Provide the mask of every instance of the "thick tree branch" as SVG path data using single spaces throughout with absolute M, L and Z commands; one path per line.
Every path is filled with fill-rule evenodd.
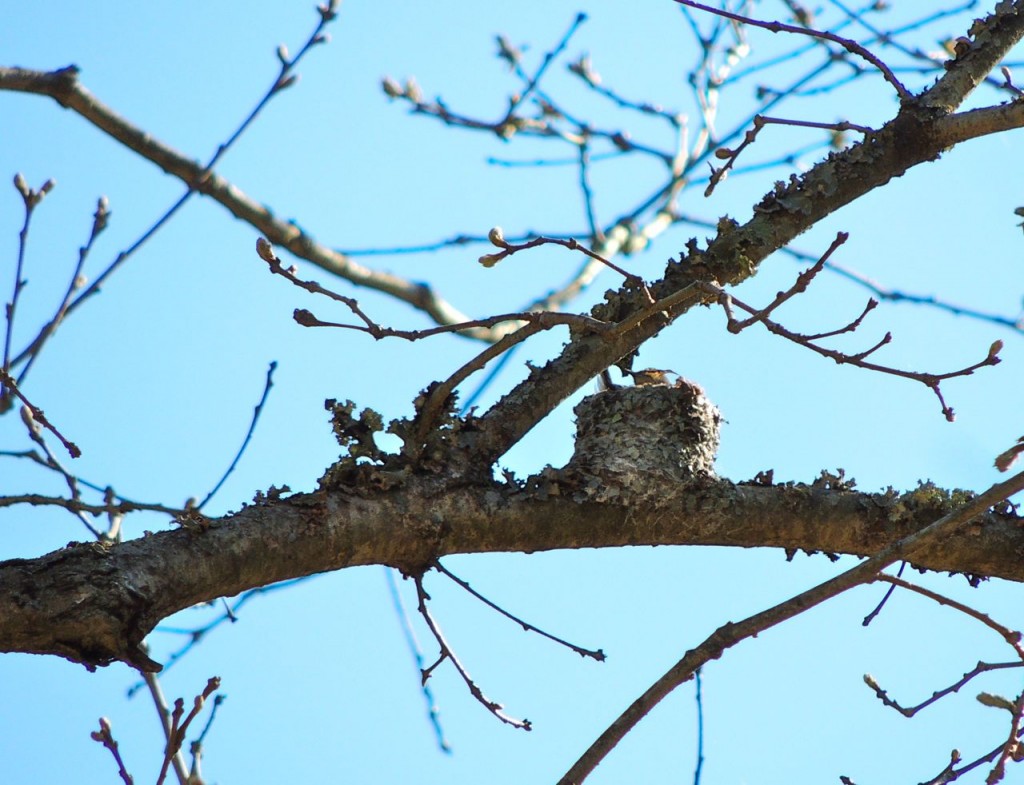
M 970 495 L 953 496 L 928 486 L 903 495 L 830 490 L 828 484 L 764 486 L 713 481 L 687 486 L 667 482 L 649 488 L 662 502 L 641 504 L 625 493 L 620 504 L 573 501 L 573 482 L 563 476 L 543 476 L 543 493 L 489 483 L 440 490 L 435 479 L 429 483 L 414 479 L 385 492 L 358 488 L 324 491 L 257 504 L 219 520 L 186 523 L 182 528 L 115 545 L 78 544 L 38 558 L 0 562 L 0 651 L 56 654 L 92 667 L 120 660 L 150 671 L 160 668 L 141 649 L 142 638 L 163 618 L 183 608 L 273 582 L 357 565 L 384 564 L 415 571 L 440 556 L 453 554 L 677 544 L 723 545 L 870 555 L 963 505 Z M 989 512 L 941 543 L 914 555 L 921 568 L 1024 580 L 1024 528 L 1021 517 L 1006 511 Z M 366 484 L 375 487 L 389 478 L 379 471 Z

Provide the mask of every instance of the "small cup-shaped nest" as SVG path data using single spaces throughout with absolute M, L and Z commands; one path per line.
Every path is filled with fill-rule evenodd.
M 684 483 L 715 477 L 713 465 L 719 441 L 720 413 L 697 384 L 681 379 L 674 385 L 651 385 L 610 389 L 585 398 L 574 410 L 577 416 L 577 434 L 574 454 L 566 469 L 572 472 L 603 479 L 627 492 L 642 494 L 653 485 L 663 487 L 666 481 Z

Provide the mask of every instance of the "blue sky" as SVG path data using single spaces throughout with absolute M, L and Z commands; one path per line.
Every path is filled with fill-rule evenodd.
M 433 575 L 434 611 L 483 690 L 535 725 L 528 735 L 493 722 L 445 665 L 431 679 L 454 755 L 438 753 L 381 567 L 349 570 L 255 599 L 166 674 L 164 689 L 187 700 L 218 674 L 227 698 L 208 739 L 204 767 L 210 781 L 513 782 L 554 780 L 638 692 L 711 631 L 821 581 L 852 562 L 707 547 L 452 558 L 447 565 L 489 596 L 547 630 L 610 655 L 600 666 L 524 633 Z M 208 511 L 227 512 L 273 484 L 309 491 L 338 453 L 321 404 L 325 398 L 351 399 L 391 417 L 408 415 L 416 391 L 460 366 L 481 348 L 454 336 L 413 344 L 296 326 L 290 312 L 305 306 L 327 320 L 346 316 L 268 273 L 253 251 L 257 233 L 211 202 L 195 199 L 62 328 L 31 373 L 26 391 L 83 451 L 73 470 L 130 498 L 174 504 L 207 493 L 237 450 L 271 361 L 279 362 L 275 385 L 250 449 Z M 494 55 L 495 32 L 529 45 L 528 68 L 565 32 L 580 6 L 559 1 L 541 4 L 344 4 L 326 45 L 303 62 L 299 84 L 278 96 L 217 170 L 241 189 L 334 248 L 359 249 L 426 243 L 461 233 L 582 232 L 586 226 L 573 169 L 487 166 L 488 157 L 520 161 L 570 150 L 446 128 L 385 99 L 380 78 L 415 76 L 427 96 L 442 95 L 454 111 L 497 118 L 516 82 Z M 920 480 L 980 490 L 998 479 L 991 460 L 1020 435 L 1024 353 L 1019 333 L 922 307 L 882 305 L 844 349 L 862 349 L 890 330 L 896 339 L 878 358 L 897 367 L 943 372 L 978 361 L 996 338 L 1006 341 L 1002 365 L 943 385 L 958 422 L 946 423 L 932 394 L 921 385 L 839 366 L 755 329 L 731 337 L 718 310 L 693 312 L 643 349 L 640 365 L 671 368 L 701 383 L 726 416 L 717 471 L 737 481 L 773 467 L 776 480 L 810 481 L 823 469 L 844 468 L 863 490 L 913 487 Z M 910 721 L 884 710 L 860 680 L 869 671 L 910 701 L 952 682 L 979 660 L 1011 658 L 996 636 L 918 598 L 898 595 L 871 628 L 859 624 L 882 592 L 869 586 L 729 652 L 705 669 L 705 783 L 836 781 L 842 773 L 861 783 L 922 780 L 938 772 L 955 746 L 968 758 L 993 748 L 1005 732 L 1002 714 L 973 702 L 979 688 L 1017 694 L 1020 678 L 998 675 Z M 277 44 L 296 50 L 316 22 L 312 7 L 284 2 L 137 4 L 11 4 L 0 35 L 1 62 L 48 71 L 75 62 L 87 89 L 147 132 L 198 160 L 210 156 L 275 78 Z M 840 229 L 852 235 L 835 260 L 887 285 L 1014 317 L 1021 309 L 1021 131 L 965 144 L 832 216 L 794 244 L 820 254 Z M 110 199 L 112 221 L 87 264 L 93 276 L 179 197 L 181 185 L 47 98 L 0 92 L 0 183 L 21 171 L 32 186 L 58 181 L 33 218 L 15 345 L 25 342 L 58 302 L 101 193 Z M 154 780 L 163 750 L 154 710 L 144 694 L 125 698 L 136 676 L 120 665 L 92 674 L 67 662 L 7 654 L 0 661 L 0 749 L 7 781 L 116 782 L 111 758 L 88 734 L 107 715 L 137 783 Z M 690 30 L 673 2 L 591 3 L 567 57 L 589 52 L 607 84 L 631 97 L 695 113 L 685 76 L 696 55 Z M 581 261 L 563 249 L 541 249 L 485 270 L 475 262 L 484 247 L 369 259 L 368 263 L 435 286 L 473 316 L 512 310 L 568 280 Z M 656 709 L 592 777 L 595 783 L 691 780 L 695 757 L 693 690 L 689 684 Z M 891 88 L 871 75 L 840 92 L 792 101 L 777 112 L 798 119 L 880 124 L 896 110 Z M 789 164 L 730 178 L 705 200 L 702 185 L 685 192 L 679 209 L 711 221 L 726 213 L 742 221 L 773 182 L 815 163 L 819 149 Z M 17 507 L 0 509 L 4 559 L 43 554 L 88 534 L 69 515 Z M 836 276 L 823 275 L 780 315 L 788 326 L 810 332 L 836 328 L 860 313 L 868 292 Z M 613 161 L 593 173 L 599 219 L 609 223 L 658 185 L 662 173 L 647 161 Z M 585 389 L 534 430 L 502 462 L 521 475 L 566 461 L 572 452 L 572 408 Z M 555 65 L 547 87 L 604 128 L 625 127 L 650 144 L 670 144 L 665 128 L 607 106 Z M 969 592 L 962 578 L 921 577 L 929 586 L 964 598 L 1013 628 L 1023 625 L 1017 586 L 995 581 Z M 355 297 L 382 322 L 408 328 L 428 325 L 417 313 L 300 263 L 300 273 Z M 9 298 L 22 215 L 16 190 L 0 187 L 0 287 Z M 564 334 L 533 338 L 480 401 L 485 407 L 560 347 Z M 747 117 L 754 83 L 786 84 L 801 66 L 790 62 L 721 94 L 720 131 Z M 622 264 L 650 278 L 701 229 L 682 225 Z M 60 481 L 9 458 L 0 467 L 0 493 L 62 493 Z M 736 295 L 762 305 L 801 269 L 780 254 Z M 769 127 L 749 153 L 752 164 L 823 139 L 820 133 Z M 928 50 L 970 25 L 964 14 L 920 30 L 910 40 Z M 752 60 L 793 45 L 783 37 L 751 32 Z M 28 448 L 20 421 L 0 420 L 1 449 Z M 157 660 L 178 648 L 180 638 L 158 631 L 149 640 Z M 167 525 L 157 517 L 128 520 L 127 537 Z M 619 280 L 606 273 L 578 304 L 583 309 Z M 214 610 L 182 612 L 168 626 L 196 626 Z M 889 26 L 914 16 L 916 4 L 897 2 Z M 776 19 L 784 5 L 764 2 L 759 15 Z M 902 74 L 913 90 L 935 76 Z M 976 104 L 1003 99 L 982 90 Z

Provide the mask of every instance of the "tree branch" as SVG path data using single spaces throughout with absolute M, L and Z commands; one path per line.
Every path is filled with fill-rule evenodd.
M 396 482 L 391 472 L 380 470 L 360 484 L 256 504 L 224 518 L 196 523 L 116 545 L 78 544 L 35 559 L 0 562 L 0 650 L 54 654 L 94 667 L 120 660 L 145 670 L 160 669 L 141 648 L 142 639 L 160 620 L 183 608 L 290 578 L 358 565 L 385 564 L 415 572 L 442 555 L 673 544 L 767 547 L 868 556 L 962 506 L 972 497 L 960 491 L 952 495 L 928 485 L 905 494 L 870 494 L 826 488 L 826 484 L 765 486 L 716 481 L 686 486 L 653 478 L 644 498 L 661 498 L 658 505 L 634 503 L 625 491 L 620 504 L 573 501 L 572 480 L 544 475 L 544 491 L 528 492 L 516 486 L 484 483 L 439 491 L 436 478 L 418 479 L 382 492 L 373 489 Z M 913 556 L 918 567 L 1024 581 L 1024 518 L 1002 509 L 979 516 L 969 526 Z
M 70 109 L 137 154 L 183 182 L 192 189 L 209 197 L 223 206 L 234 216 L 254 227 L 273 244 L 287 248 L 292 254 L 352 283 L 386 293 L 426 313 L 440 325 L 465 321 L 469 318 L 440 297 L 426 284 L 409 281 L 398 276 L 373 270 L 357 263 L 347 256 L 322 245 L 294 223 L 277 218 L 269 208 L 254 200 L 224 178 L 138 128 L 103 103 L 79 82 L 77 66 L 70 66 L 50 73 L 21 68 L 0 67 L 0 89 L 50 96 L 65 108 Z M 490 341 L 488 330 L 469 329 L 465 334 Z
M 627 356 L 702 299 L 694 284 L 700 281 L 716 281 L 720 286 L 736 285 L 756 274 L 762 261 L 822 219 L 919 164 L 934 160 L 958 141 L 988 132 L 988 119 L 997 117 L 1024 125 L 1024 112 L 1012 107 L 997 115 L 993 107 L 983 119 L 968 121 L 973 113 L 950 117 L 941 113 L 953 111 L 980 82 L 986 72 L 983 66 L 993 67 L 1024 35 L 1024 0 L 1015 0 L 1012 11 L 1000 11 L 973 25 L 979 49 L 949 63 L 946 75 L 920 97 L 904 100 L 897 115 L 877 132 L 840 153 L 834 153 L 801 176 L 791 175 L 789 183 L 780 183 L 754 207 L 754 216 L 744 226 L 724 216 L 719 222 L 717 235 L 703 251 L 691 240 L 680 260 L 670 262 L 662 279 L 650 287 L 659 302 L 673 298 L 673 307 L 652 311 L 620 332 L 616 341 L 588 336 L 573 340 L 560 355 L 521 383 L 481 417 L 478 447 L 481 459 L 494 462 L 562 401 L 610 365 Z M 591 312 L 596 318 L 623 323 L 644 308 L 629 282 Z

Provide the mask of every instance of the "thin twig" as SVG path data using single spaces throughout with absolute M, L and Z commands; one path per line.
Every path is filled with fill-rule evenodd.
M 83 269 L 87 258 L 96 240 L 108 225 L 110 215 L 109 204 L 106 197 L 100 197 L 97 202 L 90 233 L 85 245 L 80 247 L 77 261 L 64 295 L 54 315 L 39 331 L 30 343 L 34 350 L 27 358 L 18 375 L 18 384 L 23 384 L 26 376 L 40 354 L 47 341 L 55 332 L 65 317 L 77 291 L 84 285 Z
M 1024 646 L 1021 641 L 1022 637 L 1021 633 L 996 622 L 985 614 L 969 606 L 926 588 L 913 584 L 898 577 L 885 574 L 878 574 L 876 581 L 889 583 L 894 586 L 919 594 L 941 605 L 952 608 L 974 619 L 999 634 L 1012 649 L 1024 666 Z
M 890 584 L 883 596 L 874 609 L 866 615 L 862 621 L 862 626 L 867 627 L 878 616 L 893 594 L 896 588 L 895 584 Z M 897 577 L 901 577 L 907 565 L 907 562 L 902 562 L 897 572 Z
M 423 683 L 426 683 L 434 669 L 446 660 L 450 661 L 475 699 L 492 714 L 504 723 L 523 730 L 532 730 L 532 724 L 526 719 L 519 720 L 504 713 L 502 705 L 486 697 L 478 685 L 474 682 L 445 639 L 439 627 L 427 608 L 428 595 L 423 587 L 422 574 L 413 576 L 418 598 L 418 610 L 425 621 L 440 649 L 437 661 L 427 668 L 421 670 Z
M 159 782 L 162 782 L 166 775 L 166 767 L 169 760 L 173 765 L 175 773 L 181 785 L 188 785 L 188 770 L 183 756 L 178 749 L 168 757 L 167 752 L 170 748 L 174 734 L 171 712 L 159 681 L 157 674 L 143 671 L 142 676 L 145 684 L 149 689 L 151 697 L 158 714 L 164 734 L 165 742 L 165 755 Z
M 118 767 L 118 773 L 124 785 L 134 785 L 133 777 L 128 773 L 123 760 L 120 754 L 117 741 L 113 738 L 111 725 L 109 720 L 105 717 L 101 717 L 99 720 L 100 731 L 93 731 L 90 735 L 93 740 L 100 743 L 111 752 Z
M 399 620 L 404 639 L 408 649 L 412 655 L 418 672 L 422 675 L 425 662 L 421 648 L 410 619 L 400 595 L 395 577 L 395 569 L 384 566 L 384 572 L 395 615 Z M 440 721 L 440 710 L 429 684 L 421 680 L 420 689 L 427 707 L 427 714 L 439 749 L 446 754 L 451 754 L 452 750 Z
M 255 408 L 246 434 L 234 458 L 220 479 L 201 502 L 194 509 L 201 510 L 219 490 L 234 470 L 245 451 L 255 430 L 256 426 L 273 384 L 272 378 L 277 365 L 277 361 L 272 361 L 269 365 L 266 376 L 265 387 L 258 403 Z
M 36 427 L 40 426 L 44 427 L 56 436 L 72 458 L 77 458 L 81 456 L 81 451 L 75 444 L 64 437 L 60 432 L 46 417 L 42 409 L 34 405 L 19 389 L 15 381 L 6 370 L 0 369 L 0 384 L 24 403 L 23 418 L 31 431 L 37 433 Z
M 928 387 L 938 398 L 944 417 L 950 422 L 955 421 L 955 412 L 946 402 L 940 388 L 941 382 L 953 378 L 970 375 L 981 368 L 995 365 L 1000 362 L 999 353 L 1003 347 L 1002 341 L 996 341 L 991 345 L 985 358 L 959 370 L 942 373 L 907 371 L 867 361 L 867 357 L 893 340 L 891 334 L 887 333 L 873 346 L 857 354 L 848 354 L 820 346 L 813 342 L 817 339 L 855 330 L 868 311 L 874 307 L 871 302 L 857 319 L 840 329 L 814 335 L 805 335 L 797 333 L 766 317 L 757 315 L 773 308 L 757 309 L 737 299 L 714 284 L 700 282 L 697 286 L 702 291 L 717 297 L 726 314 L 729 332 L 738 332 L 751 324 L 752 320 L 738 321 L 732 314 L 732 306 L 735 305 L 755 317 L 753 321 L 763 324 L 769 331 L 811 350 L 840 364 L 848 364 L 865 369 L 916 381 Z
M 704 5 L 690 0 L 673 0 L 690 7 L 730 19 L 734 21 L 768 30 L 773 33 L 785 32 L 812 36 L 837 43 L 849 52 L 863 58 L 876 67 L 887 81 L 892 85 L 902 101 L 911 98 L 911 94 L 907 89 L 895 76 L 887 65 L 863 46 L 854 41 L 829 32 L 813 30 L 803 27 L 789 25 L 778 22 L 764 22 L 738 14 Z
M 727 161 L 721 168 L 712 168 L 712 173 L 709 179 L 709 183 L 704 192 L 705 197 L 710 196 L 716 187 L 733 167 L 741 152 L 755 141 L 760 130 L 767 125 L 779 125 L 830 130 L 836 133 L 852 130 L 857 131 L 865 135 L 874 133 L 874 129 L 845 121 L 833 123 L 794 120 L 779 118 L 767 117 L 759 114 L 754 116 L 751 129 L 746 132 L 740 145 L 735 148 L 720 146 L 715 151 L 715 157 Z
M 874 678 L 867 673 L 864 677 L 865 683 L 874 691 L 877 698 L 886 706 L 893 709 L 905 717 L 909 718 L 945 697 L 955 693 L 979 675 L 990 671 L 1021 668 L 1023 664 L 1019 661 L 995 663 L 978 662 L 976 666 L 964 674 L 960 679 L 944 688 L 935 691 L 931 696 L 920 703 L 912 706 L 904 706 L 889 696 L 888 691 L 883 689 Z
M 15 317 L 20 296 L 27 282 L 24 277 L 24 262 L 31 219 L 35 208 L 55 185 L 55 180 L 49 179 L 37 190 L 29 187 L 23 175 L 19 173 L 14 177 L 14 185 L 23 199 L 24 217 L 19 236 L 18 249 L 11 300 L 5 305 L 5 328 L 2 364 L 0 370 L 7 374 L 12 367 L 11 351 Z M 5 383 L 0 385 L 0 412 L 5 411 L 8 407 L 11 395 Z
M 436 558 L 431 565 L 466 591 L 489 607 L 522 627 L 525 631 L 534 632 L 573 651 L 583 657 L 588 657 L 603 663 L 606 657 L 602 649 L 590 650 L 583 648 L 549 633 L 523 620 L 507 611 L 472 588 L 468 582 L 464 581 L 443 566 Z
M 517 108 L 533 93 L 541 79 L 551 64 L 564 51 L 573 35 L 587 18 L 586 13 L 578 13 L 567 31 L 557 45 L 543 56 L 542 62 L 535 73 L 528 81 L 525 88 L 511 101 L 505 118 L 506 122 L 512 118 Z
M 703 764 L 704 762 L 704 718 L 702 694 L 702 678 L 701 673 L 702 669 L 699 667 L 694 671 L 695 689 L 695 698 L 697 717 L 697 739 L 696 762 L 694 774 L 694 785 L 700 785 Z
M 180 698 L 176 699 L 174 708 L 170 714 L 170 726 L 167 745 L 161 770 L 157 780 L 157 785 L 162 785 L 166 777 L 169 766 L 173 760 L 175 764 L 175 770 L 182 785 L 188 785 L 189 780 L 187 770 L 183 781 L 178 768 L 178 760 L 184 768 L 184 761 L 181 750 L 188 728 L 201 711 L 206 701 L 220 686 L 220 677 L 211 677 L 202 693 L 195 698 L 192 707 L 187 716 L 182 720 L 184 712 L 184 701 Z

